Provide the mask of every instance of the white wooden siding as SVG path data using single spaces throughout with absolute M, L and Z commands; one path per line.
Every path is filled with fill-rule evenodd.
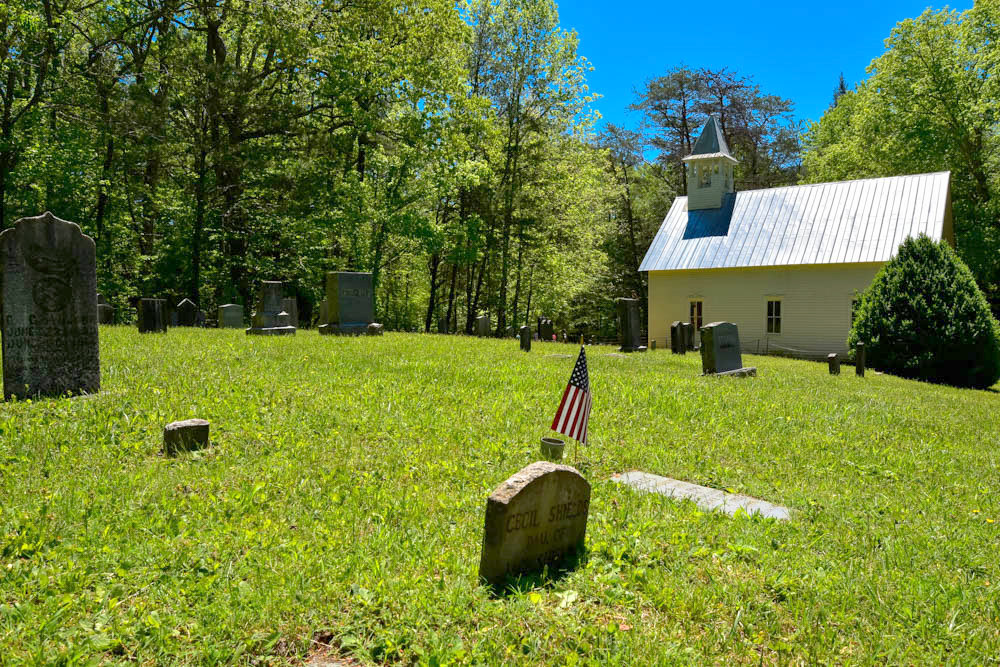
M 649 337 L 669 348 L 669 327 L 674 320 L 688 321 L 690 300 L 703 300 L 703 322 L 729 321 L 737 325 L 743 350 L 747 352 L 783 351 L 805 357 L 822 357 L 831 352 L 847 355 L 846 341 L 851 323 L 851 305 L 857 294 L 869 286 L 883 262 L 857 264 L 811 265 L 649 272 Z M 781 334 L 766 334 L 767 300 L 781 300 Z

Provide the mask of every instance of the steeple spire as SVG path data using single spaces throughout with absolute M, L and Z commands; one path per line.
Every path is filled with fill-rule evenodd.
M 699 158 L 726 158 L 734 164 L 739 163 L 731 154 L 720 126 L 715 116 L 710 116 L 701 133 L 690 156 L 684 158 L 684 162 Z
M 725 197 L 735 192 L 733 168 L 739 162 L 731 154 L 718 121 L 714 116 L 710 116 L 696 143 L 692 154 L 683 159 L 686 166 L 689 211 L 721 208 Z

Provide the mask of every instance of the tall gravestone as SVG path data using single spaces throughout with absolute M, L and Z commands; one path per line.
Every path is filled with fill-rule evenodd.
M 491 326 L 490 319 L 488 315 L 477 317 L 476 322 L 476 335 L 480 337 L 489 337 Z
M 682 348 L 684 352 L 695 350 L 695 335 L 696 333 L 693 325 L 689 322 L 681 322 L 681 334 Z
M 279 281 L 262 281 L 256 310 L 253 315 L 250 328 L 245 331 L 249 335 L 295 335 L 296 328 L 290 324 L 290 316 L 282 309 L 283 291 L 283 283 Z
M 539 569 L 548 564 L 557 564 L 578 551 L 584 543 L 591 493 L 590 484 L 572 467 L 541 461 L 527 466 L 501 484 L 488 498 L 479 575 L 482 580 L 495 588 L 501 587 L 507 576 Z
M 519 328 L 520 347 L 521 351 L 530 352 L 531 348 L 531 332 L 529 326 L 526 325 Z
M 185 298 L 176 306 L 176 326 L 183 327 L 193 327 L 197 326 L 198 310 L 196 304 L 189 299 Z
M 538 336 L 540 341 L 550 342 L 553 340 L 554 326 L 551 319 L 543 318 L 538 318 Z
M 674 321 L 671 326 L 670 331 L 670 338 L 671 350 L 673 354 L 685 354 L 686 350 L 684 344 L 682 324 L 680 321 Z
M 92 238 L 83 235 L 79 226 L 46 213 L 41 216 L 21 219 L 0 235 L 0 254 L 2 258 L 2 344 L 4 397 L 57 396 L 69 393 L 97 393 L 100 388 L 100 374 L 96 279 L 96 247 Z
M 300 325 L 298 310 L 298 303 L 296 297 L 287 297 L 283 299 L 282 307 L 284 311 L 288 313 L 291 325 L 298 328 Z
M 218 324 L 219 328 L 244 328 L 244 310 L 242 305 L 236 304 L 226 304 L 218 307 Z
M 839 356 L 835 353 L 830 353 L 827 358 L 828 362 L 829 373 L 832 375 L 840 375 L 840 363 Z
M 374 293 L 371 273 L 351 272 L 328 272 L 326 280 L 327 320 L 318 328 L 321 335 L 362 335 L 366 333 L 369 325 L 374 322 Z
M 703 369 L 703 373 L 707 375 L 732 375 L 747 376 L 756 374 L 756 368 L 743 368 L 741 350 L 737 326 L 731 323 L 723 322 L 716 322 L 707 325 L 701 329 L 701 353 Z
M 857 377 L 864 377 L 866 369 L 866 355 L 864 343 L 856 343 L 855 367 Z
M 620 352 L 646 352 L 646 347 L 641 345 L 641 339 L 639 309 L 639 303 L 637 299 L 620 298 L 616 300 L 616 305 L 619 323 L 619 332 Z
M 166 302 L 164 299 L 141 298 L 137 310 L 137 319 L 138 329 L 140 333 L 165 333 L 168 327 L 167 323 Z

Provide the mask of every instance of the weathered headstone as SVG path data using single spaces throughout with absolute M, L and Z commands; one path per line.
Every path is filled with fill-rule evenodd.
M 860 342 L 856 344 L 856 356 L 855 361 L 856 375 L 860 377 L 865 377 L 866 363 L 865 344 Z
M 689 322 L 681 322 L 681 330 L 682 354 L 687 352 L 695 350 L 695 335 L 696 333 L 693 325 Z
M 557 564 L 577 552 L 584 542 L 591 494 L 590 484 L 572 467 L 541 461 L 527 466 L 501 484 L 487 500 L 484 535 L 479 573 L 480 578 L 495 588 L 501 587 L 507 576 L 539 569 L 548 564 Z
M 96 247 L 92 238 L 83 235 L 78 224 L 62 220 L 47 212 L 41 216 L 21 219 L 0 235 L 0 256 L 2 260 L 2 308 L 1 317 L 4 397 L 57 396 L 66 394 L 95 393 L 100 390 L 100 374 L 96 280 Z
M 651 341 L 650 342 L 650 346 L 649 346 L 651 351 L 655 351 L 656 349 L 657 342 L 655 338 Z
M 209 436 L 210 424 L 207 420 L 199 419 L 190 419 L 171 423 L 164 428 L 163 438 L 164 442 L 164 452 L 169 456 L 186 451 L 191 451 L 204 448 L 209 445 Z
M 242 305 L 238 304 L 226 304 L 218 307 L 218 318 L 219 328 L 244 328 L 244 310 Z
M 530 352 L 531 348 L 531 333 L 530 328 L 527 325 L 520 327 L 519 333 L 520 343 L 520 349 L 525 352 Z
M 151 333 L 167 332 L 166 300 L 162 299 L 156 299 L 144 298 L 139 300 L 137 321 L 139 333 Z
M 619 325 L 619 332 L 620 352 L 646 352 L 646 347 L 641 345 L 641 339 L 639 311 L 639 301 L 635 299 L 618 298 L 616 303 Z
M 319 332 L 324 335 L 361 335 L 366 333 L 368 325 L 374 321 L 374 293 L 371 273 L 349 272 L 328 272 L 326 279 L 327 315 L 326 322 L 319 327 Z
M 176 307 L 176 326 L 181 327 L 193 327 L 197 326 L 197 319 L 198 309 L 195 303 L 185 297 Z
M 552 320 L 544 318 L 539 318 L 538 323 L 538 330 L 539 340 L 548 342 L 553 340 L 554 328 Z
M 114 324 L 114 319 L 115 309 L 111 305 L 104 303 L 99 303 L 97 307 L 98 319 L 98 323 L 104 325 L 109 325 Z
M 838 355 L 836 353 L 832 353 L 828 355 L 829 374 L 834 375 L 840 375 L 840 363 Z
M 384 330 L 384 326 L 380 323 L 371 323 L 367 325 L 366 331 L 367 335 L 372 336 L 379 336 L 383 335 Z
M 279 281 L 262 281 L 257 306 L 252 318 L 252 327 L 246 330 L 247 335 L 295 335 L 296 328 L 290 325 L 290 316 L 282 308 L 282 301 L 283 283 Z
M 491 325 L 489 314 L 476 318 L 476 335 L 480 337 L 487 337 L 490 335 Z
M 756 368 L 743 368 L 741 352 L 737 325 L 731 323 L 723 322 L 716 322 L 707 325 L 701 329 L 701 353 L 703 369 L 703 373 L 707 375 L 732 375 L 747 376 L 756 374 Z
M 300 324 L 298 312 L 298 303 L 296 297 L 287 297 L 283 299 L 282 307 L 284 311 L 289 314 L 291 326 L 298 328 Z
M 670 331 L 670 338 L 671 350 L 673 354 L 685 354 L 686 350 L 684 345 L 682 325 L 681 321 L 675 321 L 671 324 Z

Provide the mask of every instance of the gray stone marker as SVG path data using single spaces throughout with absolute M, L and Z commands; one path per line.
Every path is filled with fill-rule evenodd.
M 176 315 L 176 326 L 183 327 L 193 327 L 197 326 L 198 309 L 196 304 L 189 299 L 185 298 L 177 305 L 175 313 Z
M 115 309 L 107 303 L 99 303 L 97 306 L 98 323 L 104 325 L 109 325 L 114 324 L 114 319 Z
M 100 373 L 96 278 L 96 247 L 92 238 L 83 235 L 78 224 L 62 220 L 47 212 L 41 216 L 17 220 L 12 227 L 0 233 L 0 256 L 2 260 L 2 290 L 0 317 L 2 344 L 4 397 L 59 396 L 66 394 L 97 393 L 100 389 Z
M 218 307 L 218 322 L 219 328 L 245 328 L 243 306 L 239 304 L 226 304 Z
M 644 352 L 647 348 L 641 345 L 639 314 L 639 301 L 635 299 L 618 298 L 616 303 L 619 331 L 620 351 L 628 353 L 633 352 Z
M 372 336 L 382 336 L 384 332 L 384 326 L 379 323 L 371 323 L 367 326 L 366 331 L 367 335 Z
M 701 330 L 701 355 L 704 375 L 723 375 L 750 376 L 756 374 L 756 368 L 743 368 L 737 325 L 731 323 L 723 322 L 716 322 L 705 326 Z
M 290 316 L 282 308 L 282 301 L 283 283 L 279 281 L 262 281 L 256 310 L 253 315 L 251 328 L 246 330 L 247 335 L 295 335 L 296 328 L 290 325 Z
M 829 374 L 834 375 L 840 375 L 840 361 L 838 356 L 835 352 L 828 355 Z
M 651 342 L 650 340 L 650 345 L 649 347 L 651 351 L 656 351 L 656 347 L 657 343 L 655 337 Z
M 682 354 L 696 349 L 695 342 L 695 333 L 694 326 L 689 322 L 682 322 L 680 326 Z
M 208 421 L 201 419 L 190 419 L 171 423 L 164 428 L 164 452 L 169 456 L 186 451 L 191 451 L 207 447 L 209 443 L 209 431 L 210 425 Z
M 139 333 L 165 333 L 167 329 L 166 302 L 164 299 L 158 299 L 142 298 L 139 303 L 137 320 Z
M 686 349 L 684 342 L 682 324 L 680 321 L 675 321 L 671 324 L 670 333 L 670 338 L 671 352 L 674 354 L 686 354 Z
M 530 352 L 531 348 L 531 333 L 530 328 L 527 325 L 520 327 L 519 333 L 520 343 L 520 349 L 525 352 Z
M 295 297 L 285 297 L 282 303 L 283 310 L 289 314 L 291 326 L 300 327 L 300 323 L 298 311 L 297 298 Z
M 731 516 L 741 510 L 750 515 L 758 514 L 762 517 L 788 521 L 791 517 L 791 512 L 788 508 L 744 495 L 727 493 L 720 490 L 633 470 L 632 472 L 617 474 L 612 477 L 613 481 L 641 491 L 656 493 L 667 497 L 692 500 L 701 509 L 708 511 L 720 510 Z
M 489 314 L 476 318 L 476 335 L 480 337 L 487 337 L 490 335 L 491 325 Z
M 321 322 L 319 333 L 325 335 L 361 335 L 366 333 L 368 325 L 374 322 L 374 293 L 371 273 L 349 272 L 328 272 L 326 278 L 327 315 L 325 321 Z
M 855 361 L 856 375 L 860 377 L 864 377 L 866 368 L 866 360 L 865 347 L 864 343 L 856 343 L 856 357 Z
M 572 467 L 540 461 L 527 466 L 501 484 L 487 499 L 484 535 L 479 573 L 480 578 L 495 588 L 501 587 L 507 576 L 539 569 L 545 565 L 558 563 L 579 550 L 584 543 L 591 492 L 590 484 Z
M 538 318 L 538 333 L 540 341 L 551 342 L 553 341 L 554 327 L 552 320 L 545 318 Z

